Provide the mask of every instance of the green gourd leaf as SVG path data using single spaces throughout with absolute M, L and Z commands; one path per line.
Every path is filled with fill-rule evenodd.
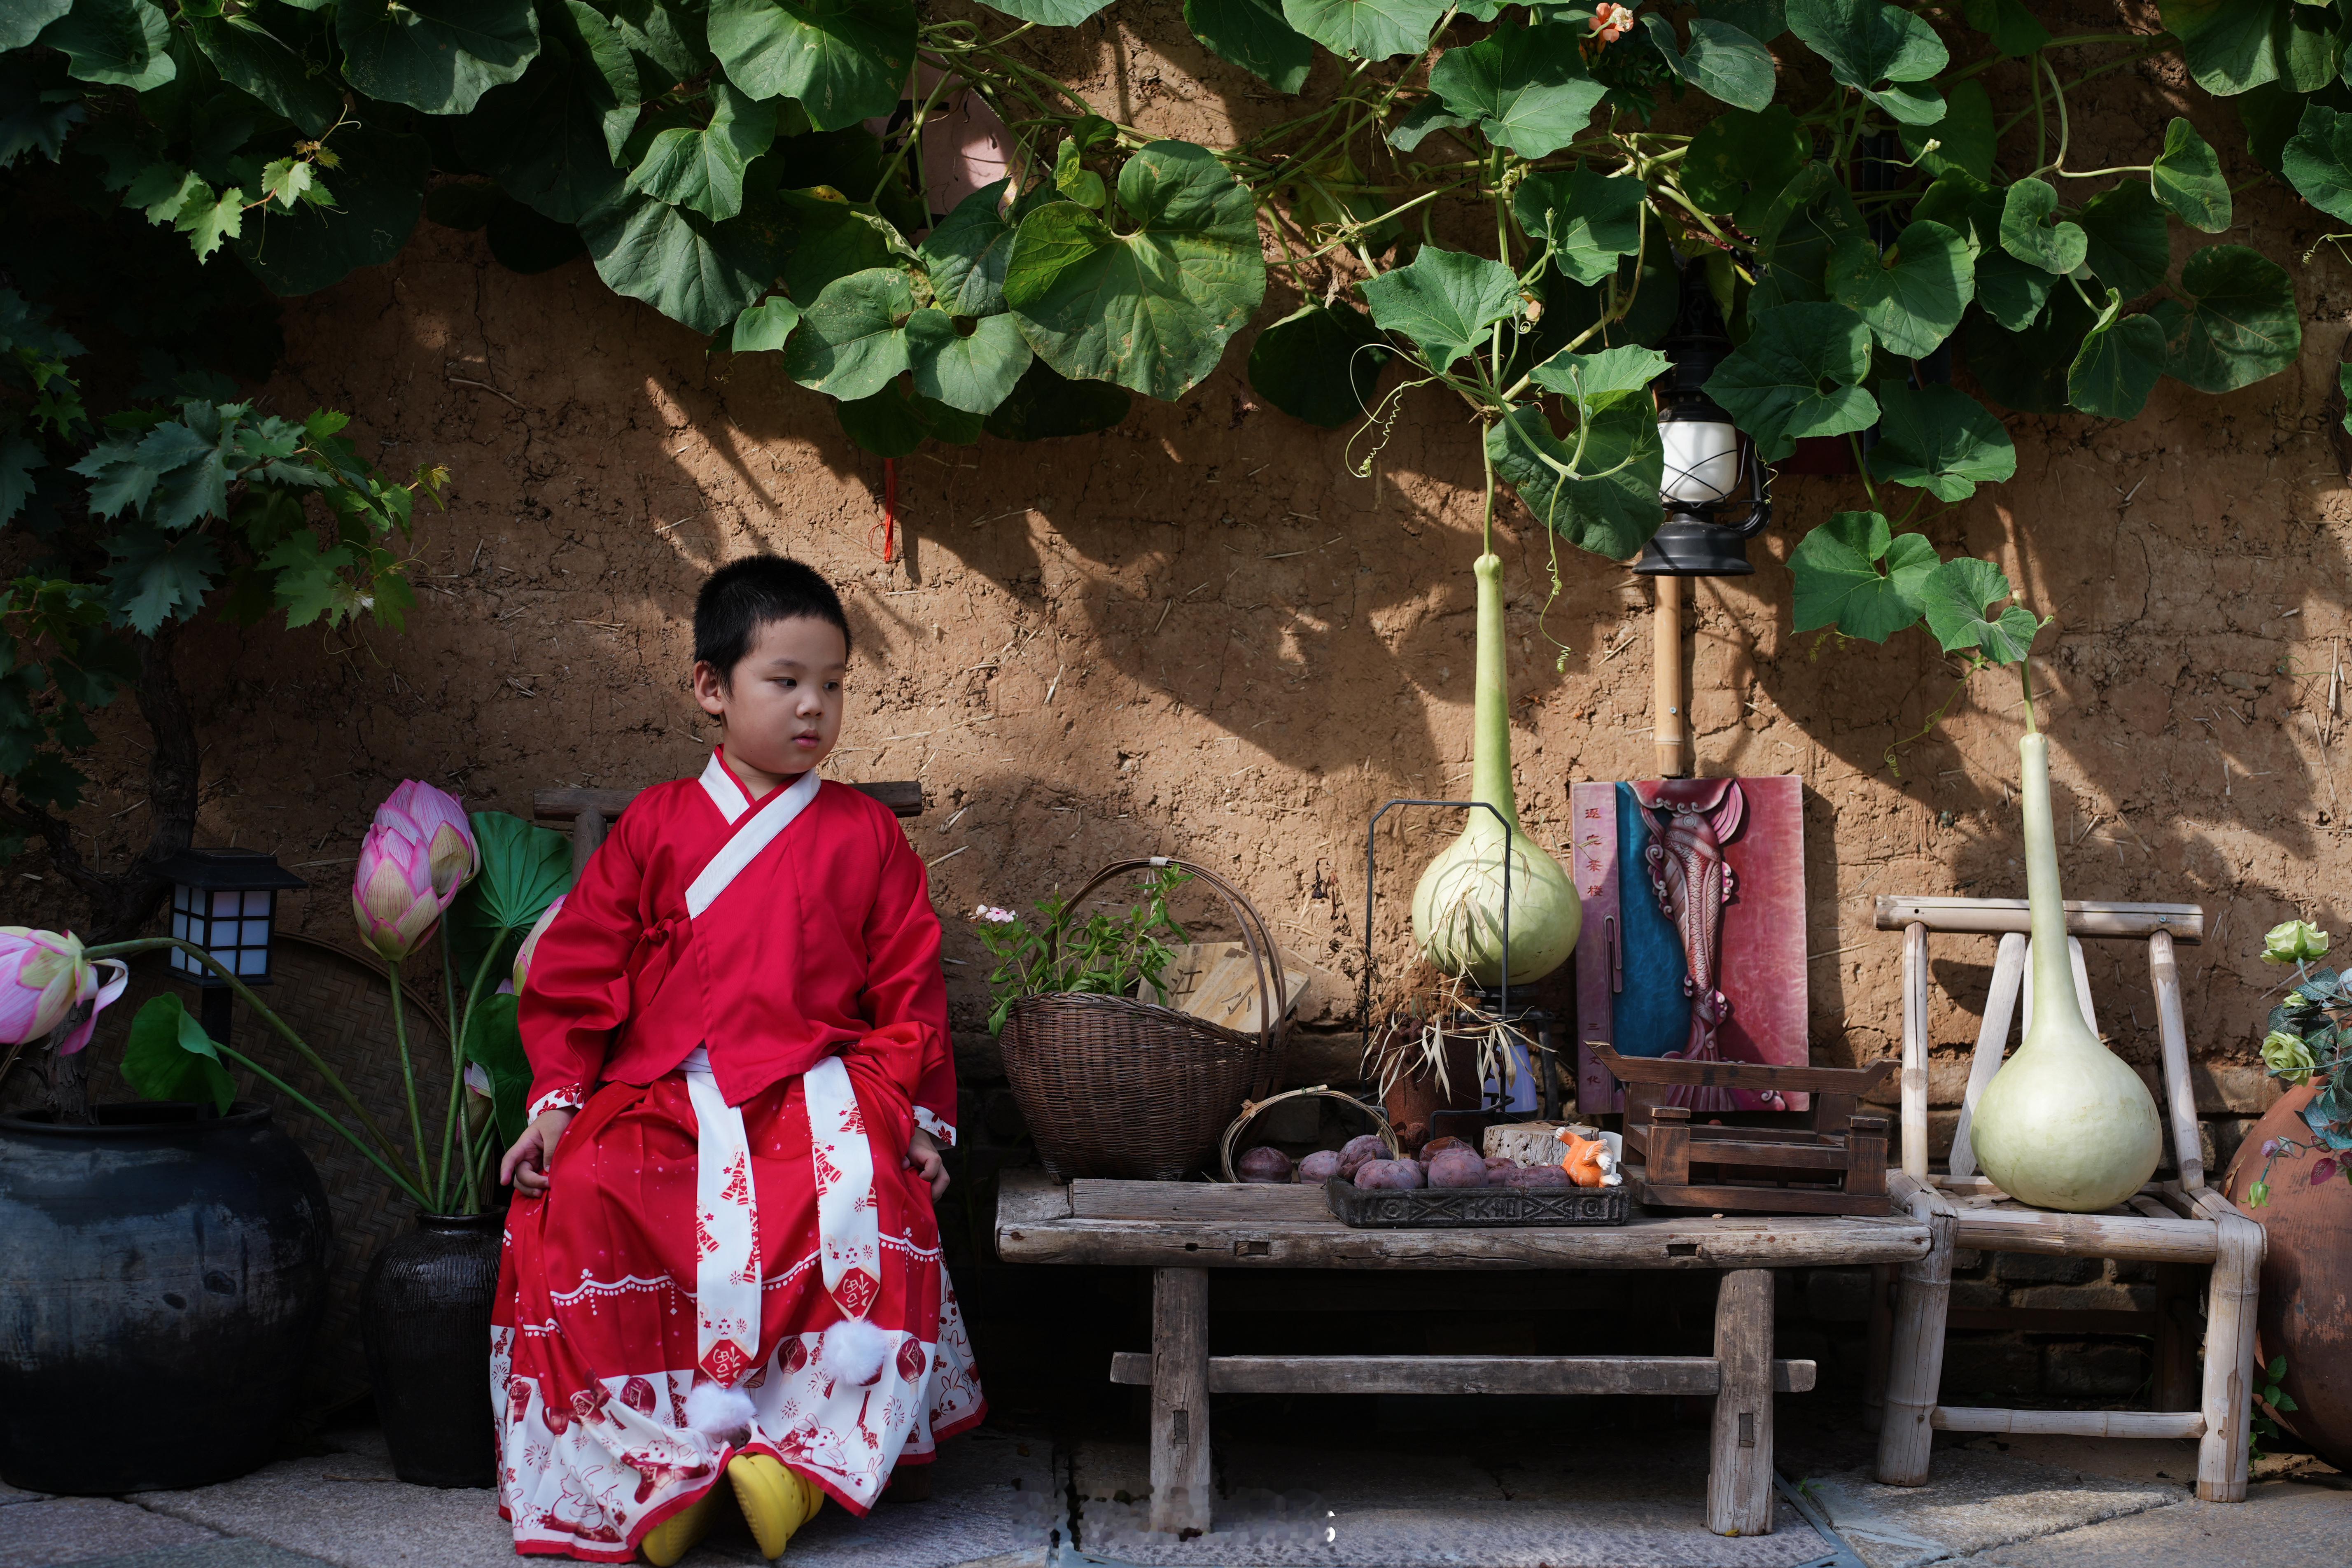
M 2000 247 L 2015 258 L 2058 277 L 2070 274 L 2084 263 L 2089 239 L 2079 225 L 2055 217 L 2059 205 L 2055 189 L 2037 177 L 2017 181 L 2007 188 L 2000 227 Z
M 2190 226 L 2210 234 L 2229 228 L 2233 204 L 2228 182 L 2221 175 L 2215 152 L 2189 121 L 2175 117 L 2168 126 L 2163 152 L 2155 160 L 2150 179 L 2157 200 Z
M 1362 311 L 1341 300 L 1329 305 L 1309 304 L 1261 331 L 1247 361 L 1251 387 L 1277 409 L 1318 426 L 1335 428 L 1368 416 L 1382 370 L 1394 355 L 1387 339 Z
M 1007 397 L 1034 358 L 1014 319 L 1006 313 L 961 320 L 941 310 L 928 307 L 908 317 L 904 329 L 913 386 L 919 395 L 975 416 L 990 413 Z
M 1129 226 L 1120 230 L 1078 203 L 1052 201 L 1027 213 L 1014 237 L 1003 284 L 1005 299 L 1036 353 L 1066 378 L 1112 381 L 1165 401 L 1179 397 L 1214 369 L 1229 339 L 1244 326 L 1265 295 L 1265 268 L 1251 194 L 1207 150 L 1187 142 L 1161 140 L 1129 155 L 1118 180 L 1118 202 Z
M 1538 172 L 1527 175 L 1513 196 L 1512 213 L 1528 237 L 1553 242 L 1552 264 L 1581 284 L 1595 284 L 1616 274 L 1620 258 L 1640 251 L 1643 229 L 1643 213 L 1650 194 L 1639 178 L 1603 175 L 1589 169 Z
M 329 178 L 334 206 L 299 201 L 290 212 L 269 205 L 248 212 L 233 247 L 244 264 L 278 295 L 300 295 L 326 289 L 359 268 L 384 264 L 398 255 L 422 213 L 432 156 L 425 140 L 359 124 L 338 132 L 332 142 L 341 163 Z
M 730 331 L 730 348 L 732 353 L 773 352 L 784 347 L 800 319 L 800 312 L 790 300 L 781 295 L 772 295 L 746 310 L 735 321 Z
M 1641 550 L 1664 519 L 1658 498 L 1664 458 L 1654 408 L 1647 396 L 1621 395 L 1602 401 L 1565 440 L 1554 433 L 1540 405 L 1522 405 L 1486 430 L 1486 448 L 1498 477 L 1507 482 L 1539 522 L 1577 546 L 1612 560 L 1625 560 Z M 1582 455 L 1577 453 L 1579 433 L 1582 436 Z
M 1920 592 L 1940 562 L 1933 544 L 1918 532 L 1893 533 L 1886 519 L 1879 512 L 1841 511 L 1810 531 L 1790 554 L 1790 568 L 1793 584 L 1792 630 L 1802 632 L 1834 626 L 1842 635 L 1877 643 L 1917 622 L 1924 614 Z
M 1090 435 L 1119 425 L 1132 408 L 1133 396 L 1126 388 L 1097 381 L 1067 379 L 1041 359 L 1033 362 L 1010 395 L 982 421 L 986 433 L 1003 440 L 1030 441 Z
M 2016 468 L 2015 444 L 2003 425 L 1972 397 L 1949 384 L 1931 384 L 1917 387 L 1893 381 L 1882 383 L 1875 393 L 1880 406 L 1879 438 L 1869 453 L 1869 470 L 1878 480 L 1923 489 L 1947 503 L 1966 500 L 1979 483 L 2002 483 L 2012 478 Z
M 656 132 L 627 179 L 630 187 L 719 222 L 736 216 L 743 209 L 745 167 L 771 147 L 777 128 L 774 104 L 751 100 L 726 82 L 716 82 L 709 89 L 709 118 L 707 124 L 673 126 Z
M 1184 17 L 1195 38 L 1216 56 L 1252 73 L 1281 93 L 1295 94 L 1303 87 L 1314 61 L 1313 43 L 1291 26 L 1275 0 L 1185 0 Z
M 2149 314 L 2161 325 L 2168 344 L 2164 373 L 2208 394 L 2231 391 L 2287 368 L 2294 363 L 2302 346 L 2301 318 L 2292 278 L 2283 267 L 2248 247 L 2224 245 L 2205 247 L 2190 257 L 2180 271 L 2178 289 L 2181 300 L 2160 300 Z
M 2291 184 L 2311 205 L 2341 221 L 2352 222 L 2352 116 L 2315 102 L 2305 106 L 2296 132 L 2284 142 L 2280 157 L 2281 169 Z
M 1871 331 L 1864 321 L 1845 306 L 1827 302 L 1786 304 L 1759 314 L 1748 341 L 1717 368 L 1705 390 L 1757 443 L 1759 458 L 1767 463 L 1786 459 L 1800 438 L 1851 433 L 1869 427 L 1878 417 L 1877 403 L 1860 384 L 1871 367 Z
M 1948 61 L 1948 48 L 1925 19 L 1883 0 L 1790 0 L 1787 9 L 1789 26 L 1805 44 L 1830 65 L 1832 79 L 1859 92 L 1902 124 L 1931 125 L 1945 116 L 1945 100 L 1924 85 L 1942 71 Z
M 2231 97 L 2278 79 L 2281 73 L 2281 51 L 2294 0 L 2163 0 L 2158 8 L 2163 27 L 2177 37 L 2191 78 L 2209 93 Z
M 336 37 L 345 55 L 343 78 L 364 97 L 404 104 L 430 115 L 468 114 L 490 89 L 520 79 L 541 50 L 539 22 L 531 0 L 339 0 L 335 11 Z
M 804 311 L 786 352 L 783 369 L 799 384 L 845 402 L 871 396 L 908 369 L 911 358 L 906 326 L 918 310 L 910 280 L 899 268 L 879 266 L 831 281 Z
M 721 224 L 640 193 L 629 192 L 588 216 L 579 227 L 599 275 L 615 292 L 643 301 L 702 334 L 715 334 L 767 291 L 778 271 L 776 235 L 747 216 Z
M 1487 347 L 1492 327 L 1517 316 L 1522 306 L 1517 277 L 1507 266 L 1486 258 L 1425 245 L 1407 266 L 1381 273 L 1360 285 L 1374 321 L 1381 329 L 1412 340 L 1432 370 L 1446 370 L 1463 356 Z
M 39 34 L 38 43 L 66 55 L 68 74 L 76 79 L 148 91 L 171 83 L 179 73 L 171 51 L 172 26 L 165 14 L 149 0 L 78 0 L 70 11 L 49 23 Z M 22 31 L 22 23 L 10 30 Z
M 2027 658 L 2040 625 L 2034 615 L 2015 604 L 1993 616 L 1990 606 L 2013 595 L 2006 575 L 1990 563 L 1963 555 L 1943 563 L 1927 574 L 1918 593 L 1929 627 L 1946 652 L 1976 651 L 1996 664 L 2016 664 Z
M 487 91 L 474 111 L 455 123 L 457 150 L 475 167 L 496 179 L 506 194 L 557 224 L 573 225 L 619 196 L 625 175 L 614 163 L 637 119 L 641 89 L 635 61 L 618 31 L 580 0 L 543 11 L 541 54 L 519 80 Z
M 998 314 L 1005 310 L 1003 281 L 1016 228 L 1001 209 L 1011 181 L 1002 179 L 978 190 L 962 200 L 925 238 L 917 251 L 929 277 L 935 302 L 949 313 L 976 317 Z
M 2110 288 L 2098 320 L 2086 335 L 2068 372 L 2068 401 L 2079 411 L 2099 417 L 2127 419 L 2137 417 L 2166 365 L 2166 343 L 2164 330 L 2150 315 L 2121 315 L 2121 292 Z
M 709 45 L 730 81 L 755 100 L 784 96 L 798 100 L 816 131 L 835 131 L 893 111 L 905 90 L 916 47 L 917 16 L 913 0 L 711 0 L 708 24 Z
M 1786 106 L 1776 104 L 1757 112 L 1735 110 L 1712 117 L 1693 138 L 1678 173 L 1684 192 L 1706 212 L 1737 215 L 1769 205 L 1808 163 L 1811 137 Z M 1753 225 L 1743 221 L 1742 226 L 1753 232 Z
M 247 92 L 270 110 L 289 121 L 308 137 L 321 137 L 335 121 L 344 106 L 331 72 L 305 58 L 246 13 L 234 16 L 184 16 L 189 39 L 226 80 Z
M 1574 23 L 1558 22 L 1525 28 L 1507 23 L 1478 44 L 1445 50 L 1429 74 L 1430 87 L 1452 114 L 1474 122 L 1488 142 L 1531 159 L 1543 157 L 1565 146 L 1591 122 L 1592 112 L 1609 89 L 1589 74 L 1580 49 L 1590 32 Z
M 1433 28 L 1448 9 L 1446 0 L 1282 0 L 1282 13 L 1288 26 L 1303 36 L 1346 58 L 1375 60 L 1421 52 L 1427 47 Z
M 1864 235 L 1849 236 L 1832 249 L 1824 279 L 1831 297 L 1860 315 L 1889 353 L 1909 358 L 1926 357 L 1957 329 L 1974 293 L 1973 260 L 1968 241 L 1955 230 L 1934 221 L 1917 220 L 1908 225 L 1884 258 Z
M 2091 198 L 2077 214 L 2077 222 L 2086 237 L 2085 262 L 2101 283 L 2116 289 L 2129 300 L 2162 285 L 2170 268 L 2169 229 L 2166 213 L 2148 186 L 2133 178 Z

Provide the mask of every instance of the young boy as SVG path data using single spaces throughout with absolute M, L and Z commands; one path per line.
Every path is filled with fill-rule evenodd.
M 701 776 L 649 788 L 622 815 L 539 943 L 520 1002 L 520 1029 L 534 1072 L 530 1123 L 500 1168 L 515 1184 L 493 1330 L 492 1374 L 501 1445 L 500 1502 L 520 1553 L 674 1563 L 706 1529 L 723 1474 L 770 1559 L 828 1495 L 862 1515 L 899 1463 L 929 1462 L 936 1441 L 979 1422 L 984 1407 L 931 1211 L 948 1184 L 938 1145 L 952 1142 L 955 1089 L 936 920 L 923 868 L 886 807 L 814 771 L 838 741 L 850 633 L 837 595 L 806 565 L 761 554 L 711 575 L 696 602 L 693 691 L 725 734 Z

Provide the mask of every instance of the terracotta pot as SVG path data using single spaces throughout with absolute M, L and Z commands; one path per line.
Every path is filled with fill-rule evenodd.
M 2313 1152 L 2285 1153 L 2266 1162 L 2260 1148 L 2269 1138 L 2292 1137 L 2308 1145 L 2312 1134 L 2299 1113 L 2316 1095 L 2316 1086 L 2307 1085 L 2285 1093 L 2249 1132 L 2228 1171 L 2224 1191 L 2240 1208 L 2266 1228 L 2267 1248 L 2261 1277 L 2257 1344 L 2263 1364 L 2284 1354 L 2286 1363 L 2281 1386 L 2299 1408 L 2282 1421 L 2325 1459 L 2340 1468 L 2352 1468 L 2352 1185 L 2341 1173 L 2314 1186 L 2307 1173 L 2319 1156 Z M 2268 1164 L 2269 1202 L 2259 1209 L 2246 1206 L 2245 1193 Z
M 1445 1047 L 1446 1088 L 1442 1090 L 1436 1074 L 1424 1065 L 1400 1075 L 1383 1097 L 1383 1107 L 1401 1148 L 1411 1154 L 1431 1139 L 1433 1117 L 1441 1110 L 1476 1110 L 1482 1103 L 1482 1088 L 1477 1070 L 1477 1045 L 1471 1037 L 1448 1035 Z M 1417 1038 L 1402 1047 L 1417 1053 Z

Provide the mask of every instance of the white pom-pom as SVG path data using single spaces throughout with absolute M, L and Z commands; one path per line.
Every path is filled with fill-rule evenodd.
M 685 1405 L 687 1425 L 692 1429 L 713 1436 L 727 1437 L 749 1430 L 757 1414 L 751 1397 L 740 1389 L 723 1386 L 712 1381 L 697 1384 L 690 1391 Z
M 818 1360 L 827 1376 L 852 1386 L 866 1386 L 877 1383 L 891 1350 L 891 1335 L 863 1319 L 845 1319 L 823 1331 Z

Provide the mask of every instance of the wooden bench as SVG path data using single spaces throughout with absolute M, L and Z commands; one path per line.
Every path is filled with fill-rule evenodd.
M 534 816 L 538 820 L 572 823 L 573 872 L 577 874 L 604 838 L 611 824 L 642 790 L 564 787 L 536 792 L 532 797 Z M 870 783 L 843 782 L 887 805 L 900 820 L 920 816 L 924 808 L 923 788 L 919 781 L 893 781 Z
M 1000 1181 L 995 1247 L 1005 1262 L 1145 1266 L 1154 1269 L 1152 1350 L 1114 1356 L 1112 1381 L 1150 1386 L 1150 1529 L 1171 1532 L 1212 1527 L 1209 1394 L 1221 1392 L 1712 1395 L 1714 1399 L 1707 1526 L 1727 1536 L 1769 1533 L 1774 1511 L 1772 1394 L 1812 1388 L 1814 1363 L 1772 1359 L 1772 1268 L 1914 1263 L 1929 1252 L 1930 1226 L 1907 1217 L 1705 1217 L 1639 1210 L 1626 1226 L 1609 1227 L 1353 1230 L 1330 1215 L 1320 1187 L 1083 1180 L 1061 1187 L 1036 1171 L 1005 1171 Z M 1334 1268 L 1375 1270 L 1699 1269 L 1721 1272 L 1712 1354 L 1704 1356 L 1209 1356 L 1207 1347 L 1208 1269 Z

